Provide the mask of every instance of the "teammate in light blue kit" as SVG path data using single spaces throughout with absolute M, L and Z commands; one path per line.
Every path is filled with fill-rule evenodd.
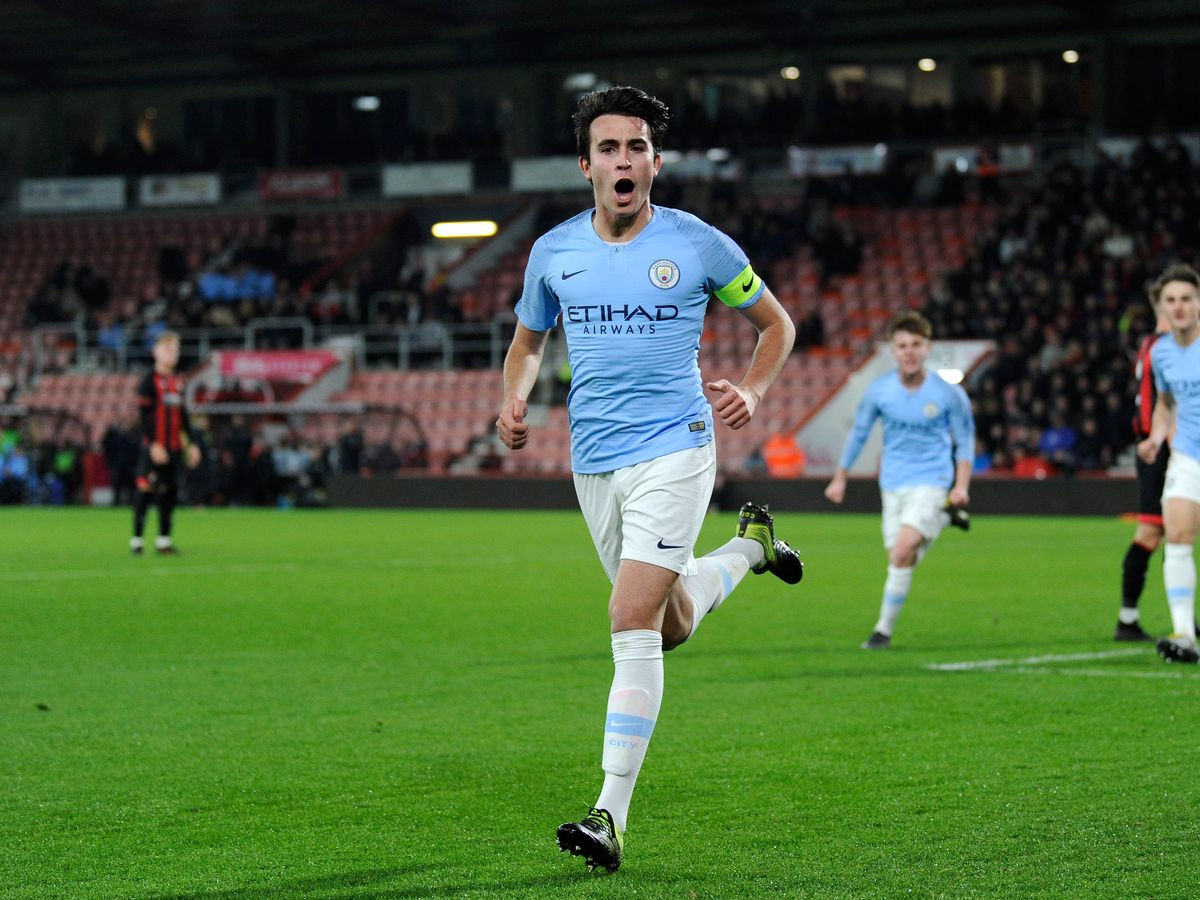
M 883 420 L 883 447 L 879 478 L 883 510 L 883 539 L 889 562 L 878 623 L 862 649 L 887 649 L 897 620 L 910 591 L 914 569 L 954 513 L 960 528 L 966 525 L 961 512 L 968 503 L 975 441 L 973 420 L 966 392 L 925 368 L 932 331 L 930 323 L 916 311 L 897 314 L 888 325 L 888 335 L 897 369 L 876 379 L 866 391 L 845 444 L 837 471 L 824 492 L 832 502 L 840 504 L 844 498 L 848 471 L 863 448 L 876 418 Z
M 1200 340 L 1200 274 L 1187 265 L 1175 265 L 1158 278 L 1160 307 L 1170 323 L 1170 331 L 1156 341 L 1151 352 L 1151 364 L 1158 392 L 1149 436 L 1138 444 L 1137 452 L 1144 461 L 1152 463 L 1168 436 L 1172 447 L 1162 497 L 1166 543 L 1163 568 L 1164 582 L 1172 619 L 1172 635 L 1156 642 L 1159 655 L 1170 662 L 1200 663 L 1195 633 L 1195 590 L 1197 578 L 1193 550 L 1200 521 Z
M 650 188 L 660 168 L 668 111 L 661 102 L 634 88 L 620 87 L 585 95 L 574 116 L 582 175 L 592 184 L 596 206 L 552 229 L 534 244 L 517 308 L 518 325 L 504 365 L 505 396 L 496 427 L 507 448 L 520 451 L 532 438 L 525 416 L 549 332 L 560 320 L 567 338 L 572 383 L 568 399 L 574 478 L 580 505 L 602 563 L 613 586 L 609 601 L 615 671 L 607 707 L 602 760 L 604 786 L 588 816 L 557 828 L 559 847 L 611 872 L 620 867 L 629 801 L 655 724 L 663 693 L 663 652 L 684 642 L 748 572 L 771 572 L 791 585 L 802 579 L 803 566 L 796 552 L 775 537 L 767 508 L 746 504 L 739 515 L 737 537 L 698 560 L 692 555 L 715 480 L 714 411 L 726 427 L 746 425 L 792 349 L 795 327 L 739 249 L 726 235 L 686 213 L 649 204 Z M 697 356 L 704 314 L 711 294 L 737 310 L 759 331 L 754 355 L 741 382 L 702 382 Z

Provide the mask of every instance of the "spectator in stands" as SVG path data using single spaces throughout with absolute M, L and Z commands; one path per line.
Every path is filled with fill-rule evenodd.
M 1068 472 L 1075 472 L 1077 459 L 1076 452 L 1079 436 L 1076 430 L 1068 425 L 1060 413 L 1055 412 L 1049 415 L 1049 426 L 1042 431 L 1038 444 L 1039 453 L 1059 469 Z
M 1013 384 L 1030 383 L 1020 396 L 1068 396 L 1082 416 L 1071 415 L 1077 434 L 1076 464 L 1080 471 L 1108 466 L 1130 450 L 1131 403 L 1114 384 L 1114 376 L 1123 384 L 1134 355 L 1134 342 L 1153 325 L 1142 290 L 1149 277 L 1174 259 L 1192 260 L 1200 250 L 1200 186 L 1193 161 L 1174 147 L 1167 165 L 1164 153 L 1145 143 L 1127 168 L 1105 158 L 1087 175 L 1066 160 L 1057 160 L 1041 186 L 1016 199 L 991 234 L 982 237 L 971 260 L 945 280 L 946 293 L 931 293 L 927 309 L 939 330 L 957 337 L 999 337 L 1000 349 L 979 394 L 982 408 Z M 1027 416 L 1028 407 L 1003 412 L 1006 421 L 1018 421 Z
M 110 425 L 102 439 L 102 449 L 109 471 L 113 494 L 112 506 L 127 505 L 132 502 L 135 488 L 135 475 L 138 451 L 139 447 L 135 421 L 130 417 Z
M 17 504 L 36 497 L 37 489 L 37 478 L 34 466 L 20 443 L 14 441 L 4 452 L 0 453 L 0 504 Z

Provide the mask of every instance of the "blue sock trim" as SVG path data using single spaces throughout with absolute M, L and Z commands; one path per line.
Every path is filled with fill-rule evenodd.
M 729 596 L 732 593 L 734 586 L 731 574 L 727 568 L 717 563 L 715 563 L 721 575 L 723 592 L 722 599 Z
M 651 735 L 655 724 L 654 720 L 642 717 L 626 714 L 609 712 L 606 719 L 605 732 L 648 739 Z

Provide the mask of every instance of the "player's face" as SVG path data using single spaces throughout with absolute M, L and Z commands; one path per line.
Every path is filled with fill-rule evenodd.
M 661 158 L 652 144 L 649 127 L 643 119 L 611 113 L 596 118 L 590 125 L 590 158 L 580 158 L 580 166 L 585 176 L 591 181 L 598 209 L 617 219 L 633 217 L 644 208 L 648 200 L 653 180 L 661 165 Z
M 891 351 L 902 377 L 914 377 L 922 371 L 931 347 L 931 342 L 921 335 L 900 330 L 895 332 L 891 340 Z
M 1178 332 L 1192 331 L 1200 322 L 1200 299 L 1197 294 L 1197 288 L 1192 284 L 1182 281 L 1172 281 L 1164 285 L 1160 292 L 1159 307 L 1169 320 L 1171 328 Z
M 172 372 L 178 363 L 180 348 L 177 342 L 169 340 L 154 345 L 153 355 L 157 368 Z

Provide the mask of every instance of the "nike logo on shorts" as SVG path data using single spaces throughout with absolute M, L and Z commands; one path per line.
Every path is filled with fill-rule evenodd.
M 657 544 L 658 549 L 664 550 L 675 549 L 681 549 L 683 545 L 665 545 L 662 538 L 660 538 Z

